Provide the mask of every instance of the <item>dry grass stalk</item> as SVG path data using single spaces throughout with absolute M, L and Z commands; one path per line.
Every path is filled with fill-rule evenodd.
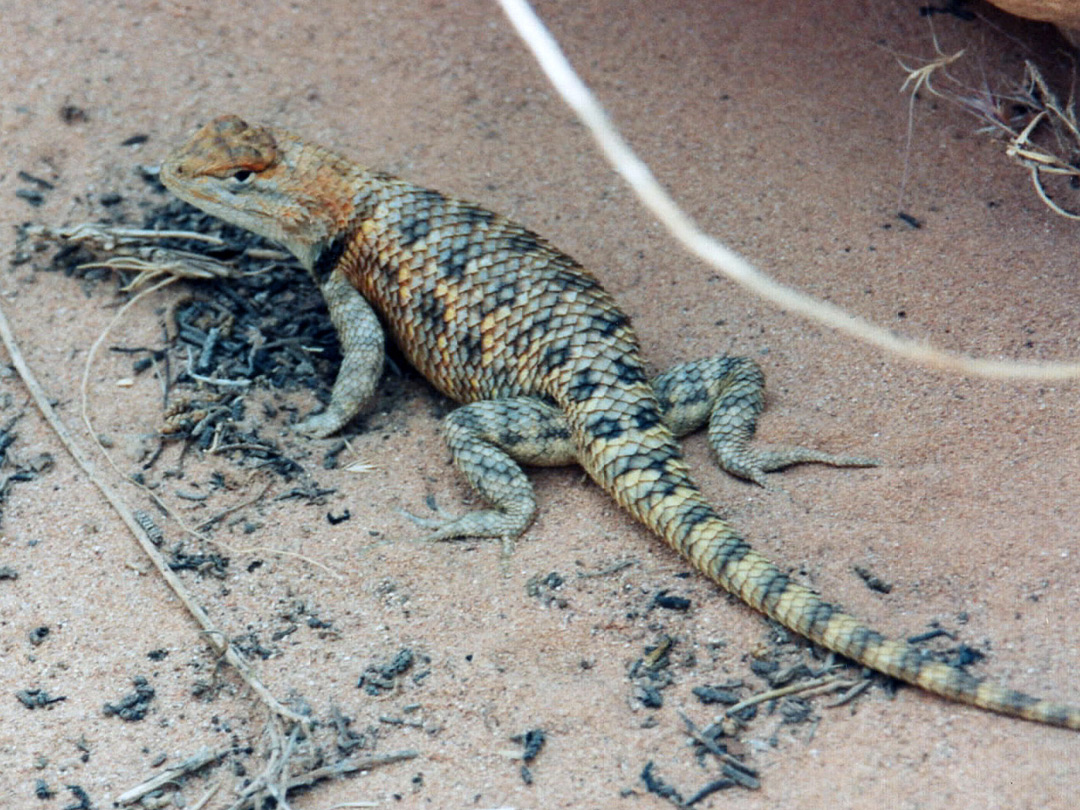
M 1067 210 L 1050 198 L 1043 184 L 1043 174 L 1080 178 L 1080 123 L 1077 119 L 1074 96 L 1071 91 L 1067 103 L 1062 103 L 1033 62 L 1025 61 L 1024 76 L 1017 90 L 1005 93 L 993 91 L 985 81 L 982 88 L 972 88 L 950 73 L 947 68 L 965 54 L 964 49 L 948 57 L 938 50 L 938 57 L 917 69 L 900 62 L 907 75 L 900 92 L 910 91 L 912 108 L 917 94 L 920 90 L 959 106 L 986 124 L 982 131 L 1001 135 L 1005 144 L 1005 154 L 1029 171 L 1036 193 L 1053 212 L 1070 219 L 1080 219 L 1080 215 Z M 934 86 L 931 78 L 938 72 L 947 82 Z M 909 114 L 909 136 L 913 116 Z

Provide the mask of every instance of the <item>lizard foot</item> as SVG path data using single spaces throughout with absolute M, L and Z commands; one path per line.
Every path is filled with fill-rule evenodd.
M 471 512 L 456 517 L 438 507 L 434 507 L 439 517 L 433 518 L 420 516 L 403 509 L 397 510 L 402 514 L 420 526 L 434 531 L 422 538 L 420 542 L 435 542 L 467 538 L 500 540 L 505 545 L 512 542 L 523 533 L 531 521 L 531 514 L 524 520 L 519 516 L 496 510 L 483 510 Z
M 803 463 L 817 463 L 840 467 L 874 467 L 880 465 L 881 461 L 867 456 L 833 454 L 809 448 L 799 447 L 790 447 L 770 449 L 752 449 L 744 444 L 736 447 L 717 447 L 720 466 L 729 473 L 752 482 L 766 489 L 771 489 L 765 474 Z
M 349 421 L 351 415 L 342 418 L 342 414 L 331 408 L 321 412 L 310 415 L 291 427 L 294 431 L 307 437 L 317 439 L 326 438 L 340 429 Z

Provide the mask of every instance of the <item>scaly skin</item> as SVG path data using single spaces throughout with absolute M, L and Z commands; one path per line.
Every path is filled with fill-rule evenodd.
M 687 364 L 648 381 L 630 322 L 587 270 L 520 225 L 480 207 L 370 170 L 288 133 L 226 116 L 207 124 L 163 163 L 161 179 L 176 195 L 217 216 L 284 244 L 322 285 L 345 356 L 327 410 L 302 422 L 301 431 L 326 437 L 349 421 L 373 392 L 383 364 L 383 323 L 411 362 L 442 392 L 466 405 L 447 417 L 446 436 L 456 464 L 492 507 L 443 524 L 432 537 L 517 537 L 527 528 L 536 510 L 531 487 L 518 463 L 552 465 L 576 462 L 625 508 L 721 587 L 812 641 L 878 671 L 951 699 L 1038 722 L 1080 730 L 1080 709 L 1034 698 L 923 657 L 914 646 L 883 637 L 792 579 L 754 549 L 705 502 L 687 470 L 674 437 L 709 423 L 709 438 L 725 470 L 763 484 L 766 472 L 805 461 L 852 466 L 873 465 L 872 459 L 834 456 L 802 448 L 765 452 L 748 447 L 763 400 L 763 374 L 750 360 L 720 357 Z

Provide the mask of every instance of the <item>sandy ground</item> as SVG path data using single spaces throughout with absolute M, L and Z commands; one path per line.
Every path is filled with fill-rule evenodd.
M 86 352 L 121 302 L 113 289 L 11 263 L 18 223 L 68 224 L 101 215 L 101 196 L 118 191 L 132 210 L 155 197 L 136 174 L 207 117 L 227 111 L 289 127 L 394 173 L 480 202 L 524 221 L 594 269 L 631 315 L 655 367 L 722 351 L 758 357 L 770 377 L 770 404 L 762 437 L 874 454 L 886 463 L 874 471 L 801 468 L 782 474 L 779 491 L 761 491 L 719 473 L 699 436 L 685 445 L 704 489 L 757 543 L 821 591 L 890 634 L 915 635 L 936 622 L 987 654 L 976 670 L 1033 692 L 1079 702 L 1080 420 L 1076 383 L 985 382 L 914 367 L 761 303 L 677 249 L 610 171 L 491 2 L 5 3 L 0 4 L 0 298 L 28 360 L 74 430 Z M 303 443 L 270 418 L 263 429 L 309 459 L 317 484 L 338 490 L 321 509 L 266 499 L 214 534 L 232 559 L 224 580 L 186 572 L 183 578 L 225 633 L 258 639 L 273 655 L 255 664 L 274 695 L 301 698 L 322 718 L 336 705 L 380 752 L 412 748 L 419 758 L 322 786 L 292 801 L 298 809 L 353 803 L 432 808 L 666 807 L 639 779 L 646 762 L 687 797 L 720 772 L 688 748 L 680 709 L 705 726 L 720 713 L 690 690 L 736 678 L 761 689 L 748 665 L 776 636 L 761 617 L 714 590 L 572 469 L 537 473 L 541 515 L 505 565 L 494 543 L 423 545 L 398 508 L 422 509 L 426 496 L 453 511 L 470 497 L 439 444 L 436 397 L 420 392 L 393 411 L 377 402 L 349 457 L 375 465 L 366 475 L 319 466 L 329 442 Z M 976 3 L 977 20 L 920 17 L 917 2 L 629 4 L 586 0 L 539 5 L 570 57 L 656 174 L 708 230 L 781 279 L 882 324 L 950 349 L 997 357 L 1060 359 L 1080 357 L 1080 293 L 1075 266 L 1076 224 L 1054 215 L 1035 198 L 1027 178 L 965 112 L 922 95 L 907 148 L 908 108 L 899 61 L 933 56 L 933 30 L 946 53 L 969 48 L 958 74 L 1008 88 L 1030 58 L 1061 64 L 1061 41 L 1050 26 L 1022 23 Z M 0 805 L 16 808 L 77 806 L 76 784 L 98 809 L 144 778 L 205 746 L 258 745 L 266 713 L 214 656 L 113 513 L 39 418 L 15 374 L 0 378 L 4 424 L 17 417 L 9 458 L 54 454 L 54 468 L 10 489 L 3 516 L 0 561 L 19 577 L 0 580 Z M 904 689 L 892 700 L 876 687 L 849 708 L 813 707 L 817 722 L 787 725 L 763 715 L 739 739 L 763 786 L 713 795 L 698 807 L 1063 808 L 1073 806 L 1080 764 L 1076 734 L 1006 719 Z M 90 413 L 124 474 L 137 470 L 137 447 L 161 428 L 160 384 L 148 374 L 121 388 L 131 358 L 102 352 L 90 373 Z M 192 523 L 252 496 L 263 485 L 223 459 L 171 454 L 150 474 L 168 503 Z M 627 669 L 665 633 L 677 640 L 662 708 L 642 708 Z M 139 304 L 111 334 L 107 345 L 161 346 L 165 307 L 185 293 L 175 288 Z M 360 672 L 407 647 L 419 658 L 393 692 L 374 698 L 355 688 Z M 258 758 L 237 755 L 182 788 L 189 806 L 217 781 L 225 785 L 208 807 L 229 807 L 237 768 L 257 769 Z M 156 690 L 146 720 L 130 723 L 102 714 L 140 675 Z M 536 727 L 548 736 L 525 784 L 512 737 Z M 556 571 L 566 579 L 553 600 L 527 594 L 527 580 Z M 18 689 L 41 689 L 66 700 L 31 712 L 13 696 Z M 688 612 L 646 608 L 662 589 L 692 600 Z M 175 494 L 203 491 L 212 470 L 227 484 L 202 503 Z M 888 595 L 869 589 L 853 571 L 860 565 L 892 584 Z M 906 166 L 902 209 L 922 223 L 916 230 L 895 217 Z M 45 204 L 33 208 L 16 190 L 41 190 Z M 633 564 L 603 577 L 580 578 L 626 559 Z M 17 174 L 21 170 L 56 185 L 43 191 Z M 349 509 L 352 520 L 333 527 L 324 516 Z M 161 520 L 169 543 L 181 539 L 176 524 Z M 141 509 L 149 502 L 131 487 L 123 492 Z M 336 574 L 274 550 L 309 556 Z M 57 794 L 35 799 L 39 778 Z M 292 486 L 273 479 L 270 498 Z M 287 400 L 305 412 L 311 397 Z

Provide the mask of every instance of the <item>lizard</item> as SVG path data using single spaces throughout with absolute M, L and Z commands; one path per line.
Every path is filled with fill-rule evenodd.
M 526 531 L 537 511 L 532 486 L 521 465 L 580 465 L 597 484 L 710 580 L 799 635 L 860 664 L 943 697 L 1010 716 L 1080 731 L 1080 707 L 1036 698 L 925 656 L 914 644 L 885 637 L 795 579 L 755 549 L 703 496 L 682 456 L 677 438 L 707 424 L 709 441 L 725 471 L 764 486 L 768 472 L 807 461 L 840 466 L 871 466 L 875 460 L 796 447 L 764 451 L 750 444 L 764 403 L 764 375 L 751 359 L 722 356 L 687 363 L 649 379 L 631 322 L 591 272 L 528 228 L 488 209 L 365 167 L 286 131 L 226 115 L 206 123 L 162 162 L 160 178 L 172 193 L 208 213 L 284 245 L 310 273 L 321 289 L 342 348 L 342 361 L 326 408 L 298 423 L 300 432 L 325 438 L 345 426 L 373 395 L 383 367 L 386 332 L 406 357 L 439 391 L 462 404 L 445 418 L 443 430 L 454 463 L 489 507 L 439 524 L 429 539 L 516 538 Z

